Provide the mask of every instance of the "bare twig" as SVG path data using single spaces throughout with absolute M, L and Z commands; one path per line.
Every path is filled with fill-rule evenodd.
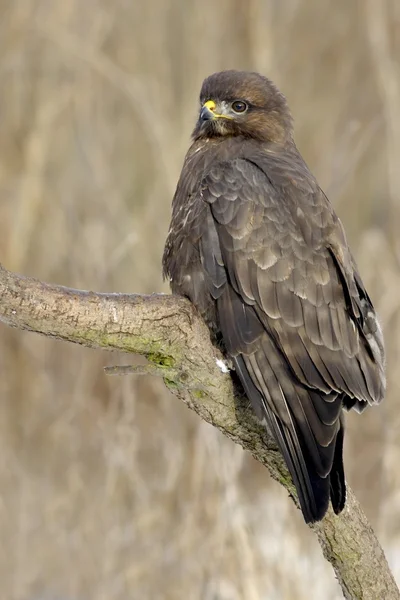
M 205 420 L 219 429 L 231 439 L 251 452 L 253 456 L 268 468 L 273 478 L 279 481 L 294 499 L 294 489 L 286 468 L 273 440 L 253 417 L 247 402 L 234 387 L 230 375 L 222 372 L 216 361 L 222 358 L 218 350 L 211 345 L 207 328 L 190 303 L 184 298 L 166 295 L 142 296 L 138 295 L 102 294 L 75 290 L 48 284 L 13 274 L 0 267 L 0 320 L 8 325 L 87 346 L 136 353 L 148 357 L 151 371 L 161 371 L 169 389 Z M 383 600 L 398 600 L 400 596 L 382 549 L 375 535 L 353 493 L 349 490 L 346 508 L 338 518 L 330 511 L 322 522 L 312 527 L 318 538 L 325 557 L 333 566 L 346 599 Z

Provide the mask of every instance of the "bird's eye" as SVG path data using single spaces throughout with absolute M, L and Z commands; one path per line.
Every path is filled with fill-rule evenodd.
M 247 105 L 244 101 L 236 100 L 231 105 L 234 112 L 239 113 L 243 113 L 247 110 L 248 106 Z

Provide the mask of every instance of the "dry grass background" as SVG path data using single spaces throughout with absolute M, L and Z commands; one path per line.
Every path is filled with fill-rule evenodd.
M 396 0 L 308 0 L 218 0 L 152 0 L 0 0 L 0 259 L 8 268 L 53 282 L 88 289 L 135 292 L 167 291 L 160 276 L 160 259 L 170 216 L 170 204 L 197 110 L 197 95 L 203 77 L 224 67 L 257 70 L 271 77 L 286 94 L 295 117 L 297 144 L 343 219 L 362 273 L 384 324 L 389 355 L 387 400 L 381 408 L 348 420 L 346 454 L 347 474 L 382 541 L 396 575 L 400 579 L 400 417 L 396 405 L 399 396 L 400 332 L 399 310 L 400 272 L 399 216 L 400 202 L 400 3 Z M 253 460 L 177 402 L 156 378 L 106 378 L 101 367 L 132 359 L 87 350 L 0 327 L 0 597 L 5 600 L 101 600 L 150 599 L 227 600 L 340 599 L 340 591 L 313 538 L 284 493 Z

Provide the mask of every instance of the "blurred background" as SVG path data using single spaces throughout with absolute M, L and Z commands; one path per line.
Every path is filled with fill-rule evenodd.
M 307 0 L 201 0 L 112 0 L 0 0 L 0 261 L 9 269 L 48 281 L 96 291 L 137 292 L 169 291 L 161 278 L 160 260 L 169 223 L 171 200 L 198 109 L 198 93 L 204 76 L 225 68 L 257 70 L 273 79 L 286 95 L 294 115 L 297 145 L 342 218 L 365 282 L 384 324 L 388 355 L 388 393 L 385 403 L 361 416 L 349 415 L 346 445 L 346 474 L 381 540 L 398 581 L 400 577 L 400 427 L 398 366 L 400 362 L 400 240 L 400 3 L 396 0 Z M 136 358 L 92 351 L 0 326 L 0 597 L 9 600 L 243 600 L 335 600 L 342 597 L 331 567 L 324 562 L 318 544 L 279 485 L 271 481 L 266 470 L 172 397 L 159 379 L 148 377 L 110 378 L 103 373 L 103 365 L 129 363 Z

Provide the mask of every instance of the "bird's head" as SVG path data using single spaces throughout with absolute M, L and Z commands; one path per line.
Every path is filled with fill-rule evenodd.
M 199 139 L 232 136 L 240 136 L 269 142 L 284 143 L 292 139 L 292 120 L 285 98 L 271 81 L 257 73 L 235 71 L 231 70 L 216 73 L 208 77 L 203 83 L 200 95 L 200 114 L 192 136 L 195 140 Z

